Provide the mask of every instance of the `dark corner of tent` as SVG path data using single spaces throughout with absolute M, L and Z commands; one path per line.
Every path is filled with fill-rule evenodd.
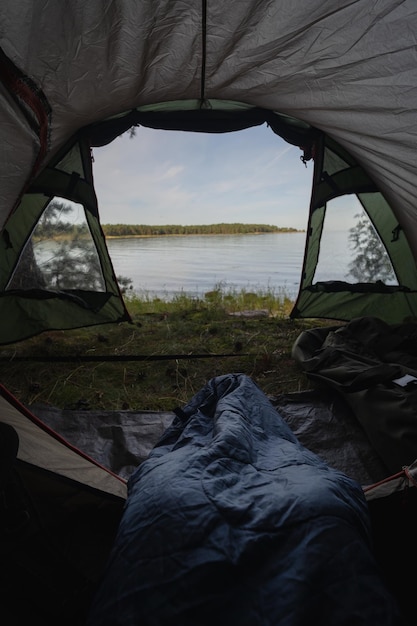
M 249 376 L 232 372 L 214 376 L 177 411 L 83 411 L 26 406 L 0 382 L 0 621 L 14 626 L 34 620 L 47 626 L 206 626 L 216 623 L 231 625 L 412 626 L 417 623 L 412 572 L 417 556 L 413 538 L 417 520 L 417 181 L 416 136 L 417 120 L 416 9 L 412 1 L 340 0 L 336 3 L 272 0 L 225 3 L 218 0 L 122 3 L 4 0 L 1 9 L 0 48 L 0 321 L 0 346 L 8 346 L 50 330 L 65 330 L 131 321 L 107 247 L 94 182 L 94 150 L 133 130 L 140 142 L 142 127 L 222 135 L 264 124 L 279 138 L 301 150 L 301 163 L 313 163 L 310 204 L 306 209 L 305 247 L 299 287 L 290 318 L 325 321 L 302 332 L 293 345 L 292 357 L 311 382 L 311 389 L 267 396 Z M 341 232 L 353 255 L 345 268 L 333 257 L 331 276 L 323 272 L 322 260 L 332 231 Z M 283 153 L 271 154 L 271 165 L 284 177 Z

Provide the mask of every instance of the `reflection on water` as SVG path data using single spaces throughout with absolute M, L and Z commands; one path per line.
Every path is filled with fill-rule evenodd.
M 202 295 L 220 284 L 232 289 L 253 291 L 270 289 L 277 293 L 282 291 L 291 298 L 295 298 L 298 292 L 304 253 L 305 233 L 270 233 L 261 235 L 181 236 L 146 238 L 107 239 L 107 244 L 116 275 L 131 278 L 134 292 L 167 298 L 182 291 L 192 295 Z M 339 233 L 333 233 L 326 252 L 327 259 L 320 264 L 318 280 L 345 280 L 349 265 L 353 254 L 347 249 L 346 242 Z

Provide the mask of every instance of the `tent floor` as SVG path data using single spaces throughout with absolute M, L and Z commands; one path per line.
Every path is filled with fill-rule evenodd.
M 2 565 L 0 577 L 0 621 L 11 626 L 37 621 L 45 626 L 76 626 L 84 624 L 88 609 L 110 550 L 121 514 L 123 501 L 114 499 L 104 500 L 101 495 L 80 490 L 79 486 L 26 464 L 17 462 L 10 479 L 3 490 L 0 508 L 1 537 L 0 542 L 0 557 Z

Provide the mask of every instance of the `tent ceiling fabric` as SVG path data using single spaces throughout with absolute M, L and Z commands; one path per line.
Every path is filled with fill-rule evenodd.
M 93 0 L 64 3 L 47 0 L 3 0 L 0 9 L 0 45 L 5 54 L 42 92 L 51 108 L 48 151 L 44 164 L 77 129 L 131 109 L 162 102 L 195 99 L 211 99 L 235 101 L 293 116 L 329 134 L 351 153 L 375 181 L 390 203 L 417 256 L 417 236 L 415 202 L 417 195 L 417 168 L 415 154 L 417 130 L 417 5 L 414 0 L 336 0 L 329 1 L 317 0 L 242 0 L 238 2 L 161 0 L 128 2 Z M 6 88 L 0 90 L 0 134 L 2 141 L 2 158 L 9 166 L 1 168 L 0 222 L 2 226 L 28 178 L 39 153 L 38 138 Z

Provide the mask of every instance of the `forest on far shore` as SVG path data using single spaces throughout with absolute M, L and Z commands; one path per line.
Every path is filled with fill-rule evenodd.
M 246 234 L 278 233 L 301 232 L 296 229 L 288 227 L 278 227 L 273 225 L 257 224 L 229 223 L 219 223 L 221 224 L 199 225 L 146 225 L 140 224 L 136 225 L 120 224 L 103 224 L 102 228 L 106 237 L 152 236 L 175 235 L 191 235 Z

